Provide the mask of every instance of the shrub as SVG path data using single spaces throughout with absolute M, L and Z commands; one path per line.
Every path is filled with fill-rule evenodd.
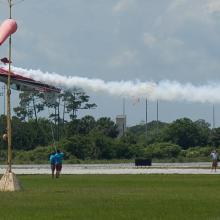
M 174 144 L 168 143 L 157 143 L 155 144 L 150 145 L 146 148 L 145 149 L 145 155 L 151 155 L 153 159 L 154 158 L 160 159 L 169 158 L 177 157 L 181 151 L 181 150 L 180 146 Z
M 211 147 L 194 147 L 190 148 L 186 150 L 186 154 L 185 154 L 187 158 L 191 158 L 204 157 L 209 157 L 210 153 L 212 149 Z

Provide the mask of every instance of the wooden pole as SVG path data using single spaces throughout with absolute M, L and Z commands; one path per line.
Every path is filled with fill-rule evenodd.
M 212 126 L 214 130 L 215 128 L 215 105 L 213 103 L 213 126 Z
M 9 67 L 8 71 L 7 88 L 7 128 L 8 146 L 8 161 L 7 159 L 8 167 L 8 171 L 11 172 L 12 160 L 12 140 L 11 123 L 11 106 L 10 98 L 11 92 L 10 88 L 11 80 L 11 49 L 12 45 L 11 40 L 12 42 L 11 36 L 10 34 L 9 41 Z M 9 16 L 10 20 L 12 18 L 11 14 L 12 4 L 12 0 L 9 0 Z
M 6 87 L 4 83 L 3 89 L 4 93 L 3 91 L 4 101 L 4 117 L 6 114 Z
M 21 190 L 21 186 L 19 181 L 16 177 L 16 176 L 12 171 L 12 147 L 11 142 L 12 144 L 11 119 L 11 110 L 10 105 L 11 105 L 10 101 L 11 89 L 10 91 L 11 75 L 11 35 L 9 38 L 9 67 L 8 71 L 7 88 L 7 98 L 7 129 L 8 151 L 8 155 L 7 159 L 8 167 L 5 174 L 1 177 L 0 182 L 0 191 L 17 191 Z M 12 0 L 8 0 L 10 12 L 10 14 L 9 18 L 11 19 L 11 12 L 12 4 Z
M 158 136 L 159 124 L 159 102 L 157 99 L 157 109 L 156 110 L 157 114 L 156 123 L 157 123 L 156 128 L 156 132 Z
M 146 129 L 146 137 L 147 139 L 148 131 L 148 126 L 147 128 L 148 124 L 148 101 L 146 97 L 146 104 L 145 108 L 146 118 L 146 125 L 145 123 Z

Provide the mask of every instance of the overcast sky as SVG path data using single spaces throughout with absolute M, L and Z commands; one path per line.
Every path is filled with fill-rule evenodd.
M 13 17 L 20 27 L 13 37 L 13 65 L 24 68 L 39 69 L 43 71 L 54 72 L 64 75 L 78 76 L 92 78 L 99 78 L 107 81 L 132 80 L 152 80 L 156 82 L 167 79 L 176 80 L 182 83 L 190 82 L 196 85 L 205 84 L 211 81 L 220 82 L 220 0 L 61 0 L 27 0 L 13 7 Z M 212 103 L 194 103 L 181 101 L 177 102 L 167 102 L 159 100 L 159 120 L 169 122 L 181 117 L 188 117 L 194 120 L 203 118 L 212 124 Z M 107 94 L 88 91 L 92 101 L 98 104 L 97 110 L 86 111 L 79 115 L 91 114 L 98 118 L 106 115 L 115 120 L 115 116 L 122 113 L 122 97 L 111 96 Z M 145 119 L 145 100 L 140 100 L 139 104 L 133 105 L 134 100 L 126 99 L 126 110 L 128 125 L 138 124 Z M 0 22 L 8 17 L 7 0 L 0 0 Z M 156 102 L 149 102 L 149 120 L 156 120 Z M 216 123 L 220 127 L 220 105 L 215 103 Z M 7 53 L 7 43 L 0 48 L 0 56 L 4 57 Z

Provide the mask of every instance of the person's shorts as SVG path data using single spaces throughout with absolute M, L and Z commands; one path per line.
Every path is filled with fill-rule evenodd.
M 215 159 L 212 164 L 213 167 L 217 167 L 218 163 L 217 159 L 216 161 Z
M 56 167 L 55 168 L 55 164 L 51 164 L 51 170 L 54 171 Z
M 56 164 L 56 171 L 61 171 L 62 168 L 62 164 Z

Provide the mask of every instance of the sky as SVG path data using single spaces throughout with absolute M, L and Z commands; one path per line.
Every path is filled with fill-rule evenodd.
M 189 83 L 198 86 L 210 83 L 220 83 L 220 0 L 214 0 L 78 0 L 25 0 L 21 2 L 15 0 L 12 14 L 18 25 L 18 30 L 13 36 L 13 48 L 12 53 L 14 66 L 29 69 L 39 69 L 44 72 L 57 73 L 66 76 L 73 76 L 86 77 L 92 79 L 101 79 L 107 81 L 150 81 L 159 82 L 164 80 L 177 81 L 184 84 Z M 165 101 L 159 99 L 159 121 L 171 122 L 182 117 L 188 117 L 193 120 L 204 119 L 212 125 L 213 121 L 213 103 L 215 106 L 215 125 L 220 127 L 220 104 L 208 102 L 193 102 L 185 100 Z M 83 111 L 79 114 L 79 118 L 89 113 L 96 118 L 105 116 L 110 117 L 114 120 L 116 116 L 123 113 L 123 97 L 102 92 L 96 92 L 88 90 L 87 94 L 91 97 L 91 102 L 95 102 L 98 106 L 95 110 Z M 145 120 L 145 99 L 141 97 L 139 103 L 135 100 L 139 97 L 125 98 L 125 112 L 127 116 L 127 122 L 129 126 L 137 124 Z M 156 120 L 156 101 L 148 101 L 148 121 Z M 0 22 L 8 17 L 8 11 L 7 0 L 0 0 Z M 0 47 L 0 56 L 5 57 L 8 52 L 7 43 Z M 14 98 L 12 104 L 16 105 L 16 98 Z M 4 99 L 0 97 L 0 105 Z M 217 92 L 214 96 L 220 96 Z M 15 91 L 13 96 L 17 97 Z

